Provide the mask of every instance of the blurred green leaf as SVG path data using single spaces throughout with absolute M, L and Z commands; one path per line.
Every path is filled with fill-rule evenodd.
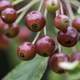
M 37 56 L 37 57 L 30 61 L 27 61 L 21 62 L 21 64 L 17 66 L 14 70 L 9 73 L 3 80 L 40 80 L 42 77 L 45 71 L 47 66 L 47 62 L 48 58 L 40 57 L 42 56 Z

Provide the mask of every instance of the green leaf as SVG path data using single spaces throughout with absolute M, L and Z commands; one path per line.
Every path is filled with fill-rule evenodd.
M 46 69 L 47 65 L 48 58 L 45 58 L 40 56 L 36 56 L 33 60 L 29 61 L 20 62 L 22 63 L 20 64 L 13 70 L 4 78 L 2 79 L 5 80 L 41 80 L 42 77 Z

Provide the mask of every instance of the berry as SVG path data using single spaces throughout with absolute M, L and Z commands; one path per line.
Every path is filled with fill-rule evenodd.
M 71 27 L 68 27 L 67 31 L 65 32 L 59 31 L 58 34 L 57 39 L 60 44 L 65 47 L 74 47 L 72 46 L 76 45 L 76 43 L 77 43 L 79 38 L 78 33 L 79 32 L 75 31 L 77 30 Z
M 31 38 L 29 37 L 33 34 L 32 33 L 27 27 L 23 26 L 20 28 L 20 30 L 18 36 L 17 36 L 19 40 L 21 43 L 26 41 L 27 40 Z
M 26 25 L 31 31 L 36 32 L 40 31 L 42 28 L 43 30 L 43 28 L 45 25 L 45 20 L 42 14 L 38 11 L 32 11 L 30 12 L 26 15 L 25 20 Z
M 80 32 L 80 18 L 77 18 L 73 20 L 72 23 L 72 27 L 74 27 L 76 29 L 78 29 L 76 30 Z
M 17 54 L 21 59 L 25 60 L 29 60 L 34 58 L 36 54 L 35 51 L 35 45 L 34 45 L 29 42 L 25 42 L 17 48 Z
M 60 62 L 67 62 L 69 59 L 67 55 L 63 53 L 57 53 L 53 55 L 49 60 L 49 65 L 52 70 L 57 73 L 64 73 L 65 71 L 65 70 L 60 68 L 59 65 Z
M 11 24 L 16 20 L 17 16 L 16 10 L 12 8 L 8 8 L 4 9 L 1 13 L 1 16 L 2 20 L 6 23 Z
M 68 16 L 64 15 L 60 15 L 56 16 L 54 20 L 54 24 L 56 28 L 62 31 L 66 31 L 66 30 L 69 25 L 69 20 Z
M 2 20 L 0 17 L 0 34 L 5 32 L 5 25 L 6 25 Z
M 15 24 L 10 25 L 6 25 L 6 28 L 5 35 L 10 38 L 13 38 L 17 36 L 19 32 L 19 25 L 14 23 Z
M 1 34 L 0 35 L 0 49 L 4 49 L 9 47 L 9 40 L 5 35 Z
M 55 43 L 53 39 L 48 36 L 45 36 L 41 38 L 36 42 L 36 49 L 38 54 L 42 56 L 50 56 L 55 49 Z
M 12 4 L 7 0 L 1 0 L 0 3 L 0 14 L 1 12 L 1 11 L 5 9 L 5 8 L 12 7 Z
M 80 62 L 80 52 L 77 52 L 71 55 L 71 61 L 79 60 Z
M 44 0 L 44 4 L 48 11 L 52 13 L 57 11 L 59 8 L 59 3 L 58 5 L 57 1 L 51 0 Z

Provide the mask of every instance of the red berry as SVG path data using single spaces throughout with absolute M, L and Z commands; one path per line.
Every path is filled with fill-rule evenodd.
M 10 25 L 6 25 L 6 28 L 5 35 L 10 38 L 13 38 L 17 36 L 19 32 L 19 25 L 14 23 L 15 24 Z
M 74 47 L 72 46 L 76 45 L 76 43 L 77 43 L 79 38 L 78 33 L 76 30 L 77 29 L 71 28 L 73 27 L 68 27 L 67 31 L 65 32 L 59 31 L 58 34 L 57 39 L 59 43 L 65 47 Z
M 2 20 L 0 17 L 0 34 L 5 32 L 5 27 L 6 29 L 5 25 L 6 25 Z
M 80 32 L 80 18 L 77 18 L 72 21 L 72 26 Z
M 16 10 L 12 8 L 8 8 L 4 9 L 1 13 L 1 16 L 2 20 L 6 23 L 11 24 L 16 20 L 17 16 Z
M 18 36 L 17 36 L 19 40 L 21 43 L 26 41 L 26 40 L 30 39 L 30 38 L 32 34 L 32 33 L 27 27 L 23 26 L 20 28 L 20 30 Z
M 69 25 L 69 20 L 68 16 L 64 15 L 60 15 L 56 16 L 54 20 L 54 24 L 56 28 L 62 31 L 66 31 L 66 30 Z
M 34 58 L 36 54 L 35 51 L 35 45 L 34 45 L 29 42 L 25 42 L 17 48 L 17 54 L 21 59 L 25 60 L 29 60 Z
M 40 31 L 42 28 L 43 30 L 43 28 L 45 25 L 45 20 L 42 14 L 40 13 L 42 12 L 36 11 L 32 11 L 30 12 L 26 15 L 25 20 L 26 25 L 31 31 L 36 32 Z
M 5 9 L 5 8 L 12 7 L 11 1 L 10 3 L 8 0 L 1 0 L 0 3 L 0 14 L 1 12 L 1 11 Z
M 0 35 L 0 49 L 4 49 L 9 47 L 9 40 L 5 35 L 1 34 Z
M 53 39 L 48 36 L 45 36 L 41 38 L 36 42 L 36 49 L 38 54 L 42 56 L 50 56 L 55 49 L 55 43 Z
M 44 4 L 48 11 L 54 13 L 52 12 L 56 12 L 59 8 L 59 5 L 57 1 L 57 0 L 56 1 L 52 0 L 44 0 Z
M 65 71 L 65 70 L 60 68 L 59 65 L 60 62 L 65 62 L 63 61 L 67 62 L 69 59 L 67 55 L 63 53 L 57 53 L 53 55 L 49 60 L 49 65 L 51 69 L 55 72 L 60 73 L 64 73 Z
M 76 60 L 80 61 L 80 52 L 77 52 L 71 55 L 71 61 L 76 61 Z

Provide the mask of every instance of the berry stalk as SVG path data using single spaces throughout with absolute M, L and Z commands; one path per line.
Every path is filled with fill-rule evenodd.
M 21 9 L 21 10 L 19 10 L 17 13 L 20 13 L 21 11 L 22 13 L 19 16 L 15 22 L 15 23 L 19 23 L 22 19 L 26 13 L 33 5 L 36 4 L 39 0 L 34 0 L 30 2 L 28 5 Z M 23 12 L 22 11 L 23 11 Z

